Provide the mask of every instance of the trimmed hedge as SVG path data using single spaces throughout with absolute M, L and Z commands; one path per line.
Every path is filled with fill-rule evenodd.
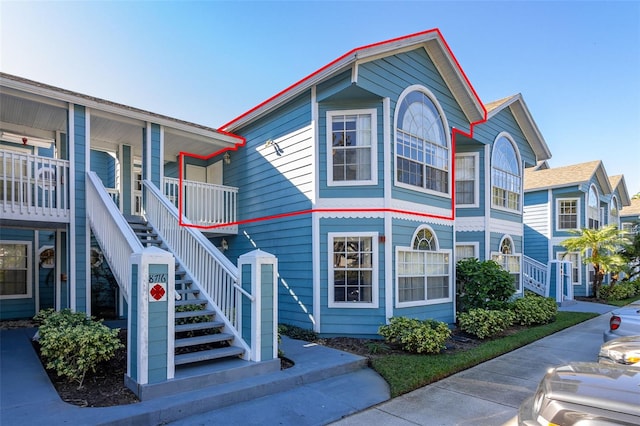
M 513 324 L 516 315 L 511 310 L 491 310 L 478 308 L 480 309 L 472 309 L 468 312 L 460 313 L 458 317 L 458 324 L 460 329 L 465 332 L 482 339 L 493 336 L 505 330 Z
M 515 300 L 510 306 L 515 316 L 514 323 L 526 326 L 541 324 L 545 324 L 554 321 L 557 313 L 557 302 L 552 298 L 547 298 L 536 295 L 532 293 L 526 293 L 525 297 Z
M 421 354 L 436 354 L 442 351 L 445 347 L 445 343 L 451 334 L 451 331 L 445 323 L 430 319 L 426 320 L 421 320 L 404 317 L 392 317 L 389 324 L 379 327 L 378 333 L 385 338 L 386 342 L 399 345 L 406 351 Z

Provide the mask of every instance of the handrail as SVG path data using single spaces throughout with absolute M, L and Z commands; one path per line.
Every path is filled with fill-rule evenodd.
M 70 204 L 68 190 L 70 161 L 5 150 L 0 150 L 0 210 L 5 219 L 25 220 L 26 216 L 37 217 L 37 220 L 68 223 L 70 216 Z
M 238 188 L 227 186 L 186 180 L 182 180 L 182 210 L 183 216 L 189 219 L 190 223 L 199 226 L 218 226 L 217 230 L 237 231 L 237 225 L 227 225 L 237 222 L 237 198 Z M 179 200 L 179 188 L 180 182 L 177 178 L 163 177 L 163 193 L 177 208 Z
M 87 172 L 86 179 L 87 214 L 90 226 L 98 243 L 102 249 L 104 258 L 106 259 L 127 303 L 130 303 L 131 285 L 131 269 L 130 256 L 135 253 L 140 253 L 144 250 L 142 244 L 120 212 L 95 172 Z
M 549 289 L 548 278 L 548 266 L 536 260 L 525 255 L 523 255 L 523 285 L 528 289 L 540 295 L 547 297 Z
M 196 287 L 200 289 L 202 296 L 206 298 L 211 308 L 216 312 L 217 318 L 225 323 L 225 332 L 232 333 L 235 337 L 233 344 L 245 348 L 245 356 L 249 356 L 250 348 L 242 338 L 239 330 L 241 306 L 241 295 L 249 297 L 246 292 L 239 291 L 236 285 L 238 278 L 238 268 L 230 261 L 207 239 L 197 230 L 180 224 L 176 207 L 150 182 L 145 180 L 143 184 L 145 192 L 145 215 L 147 220 L 188 274 Z

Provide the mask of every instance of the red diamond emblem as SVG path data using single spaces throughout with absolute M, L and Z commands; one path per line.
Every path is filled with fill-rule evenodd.
M 159 300 L 162 299 L 165 294 L 165 289 L 159 284 L 157 284 L 151 288 L 150 292 L 151 298 L 152 296 L 155 300 Z

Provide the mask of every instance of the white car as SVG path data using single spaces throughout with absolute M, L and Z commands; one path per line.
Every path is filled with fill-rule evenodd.
M 620 337 L 606 342 L 601 346 L 598 357 L 598 362 L 605 364 L 613 364 L 632 365 L 640 362 L 640 335 L 636 336 Z
M 619 337 L 640 335 L 640 304 L 632 304 L 625 307 L 612 311 L 608 329 L 604 331 L 603 336 L 604 341 L 606 342 Z

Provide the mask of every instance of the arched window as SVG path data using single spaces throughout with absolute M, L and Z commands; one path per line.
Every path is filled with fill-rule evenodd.
M 519 211 L 521 206 L 520 198 L 522 178 L 519 157 L 514 144 L 506 135 L 500 135 L 496 140 L 493 147 L 492 158 L 492 202 L 493 206 Z
M 609 223 L 615 225 L 619 228 L 620 228 L 619 217 L 619 206 L 618 201 L 616 196 L 613 196 L 611 203 L 610 214 Z
M 396 182 L 442 193 L 449 193 L 449 187 L 450 151 L 445 119 L 441 110 L 429 93 L 422 88 L 410 91 L 399 100 L 397 107 L 396 130 Z
M 588 196 L 587 207 L 587 221 L 589 229 L 597 229 L 600 227 L 599 204 L 599 200 L 598 193 L 595 186 L 591 185 Z
M 517 254 L 515 248 L 512 238 L 506 234 L 502 239 L 499 246 L 499 252 L 492 252 L 492 259 L 500 265 L 504 269 L 510 273 L 514 280 L 514 284 L 516 291 L 520 291 L 521 288 L 520 283 L 520 276 L 521 254 Z
M 401 307 L 421 305 L 451 300 L 450 281 L 450 267 L 449 263 L 450 251 L 439 250 L 437 237 L 431 228 L 425 226 L 418 229 L 412 239 L 411 247 L 398 248 L 396 260 L 397 270 L 397 286 L 396 290 L 397 300 L 397 305 Z

